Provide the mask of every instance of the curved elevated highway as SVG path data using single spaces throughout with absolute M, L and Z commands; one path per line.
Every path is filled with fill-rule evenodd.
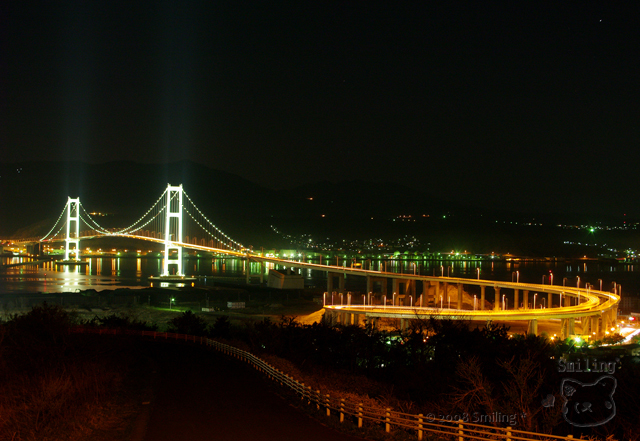
M 601 338 L 607 330 L 616 325 L 619 295 L 591 289 L 553 285 L 531 284 L 475 279 L 404 274 L 317 264 L 261 256 L 244 251 L 240 252 L 194 244 L 176 242 L 175 244 L 188 248 L 235 256 L 259 263 L 261 268 L 260 277 L 264 276 L 266 262 L 292 268 L 327 272 L 327 292 L 324 305 L 326 317 L 334 323 L 359 324 L 366 320 L 375 324 L 382 318 L 399 319 L 403 330 L 410 320 L 425 319 L 430 317 L 484 321 L 525 321 L 528 325 L 528 332 L 538 335 L 538 321 L 543 320 L 561 320 L 561 338 L 576 335 L 575 320 L 580 318 L 583 336 Z M 368 295 L 353 299 L 344 291 L 345 277 L 366 277 Z M 475 309 L 474 302 L 464 290 L 464 285 L 480 287 L 480 295 Z M 163 239 L 127 234 L 112 235 L 163 243 Z M 510 306 L 502 301 L 505 292 L 513 299 Z M 250 278 L 250 265 L 247 265 L 246 278 Z M 486 303 L 492 304 L 494 309 L 485 309 Z M 341 300 L 341 304 L 333 304 L 336 297 Z M 543 304 L 548 307 L 539 308 Z
M 401 328 L 405 329 L 410 320 L 434 318 L 442 318 L 487 321 L 524 321 L 528 323 L 528 332 L 538 335 L 538 320 L 560 320 L 562 339 L 576 334 L 575 320 L 580 318 L 582 325 L 582 336 L 601 338 L 608 329 L 616 325 L 619 295 L 591 289 L 553 285 L 531 284 L 487 280 L 402 274 L 325 265 L 248 255 L 249 260 L 263 263 L 270 262 L 294 268 L 311 269 L 327 272 L 328 285 L 324 305 L 326 315 L 333 323 L 358 324 L 366 320 L 375 324 L 382 318 L 400 319 Z M 344 280 L 346 276 L 367 277 L 367 291 L 370 295 L 353 298 L 344 292 Z M 480 294 L 475 310 L 469 296 L 464 292 L 464 285 L 480 287 Z M 501 299 L 505 292 L 511 294 L 514 304 L 523 306 L 509 309 Z M 485 310 L 487 290 L 492 295 L 493 309 Z M 377 282 L 380 286 L 380 292 L 373 294 L 373 286 Z M 386 294 L 390 279 L 393 288 L 391 295 Z M 342 304 L 332 304 L 337 294 L 343 294 L 338 296 Z M 337 277 L 339 287 L 334 292 L 333 285 Z M 443 302 L 443 296 L 449 297 L 448 302 Z M 543 303 L 551 307 L 540 308 Z

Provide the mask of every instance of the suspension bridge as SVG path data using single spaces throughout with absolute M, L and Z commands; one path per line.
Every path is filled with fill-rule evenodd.
M 169 184 L 163 193 L 147 211 L 137 220 L 127 228 L 109 229 L 101 226 L 84 207 L 78 198 L 69 197 L 65 206 L 53 227 L 45 236 L 40 239 L 40 242 L 65 241 L 65 248 L 63 264 L 71 264 L 80 262 L 80 240 L 103 236 L 122 237 L 151 241 L 164 244 L 164 259 L 162 276 L 184 276 L 183 267 L 183 249 L 188 248 L 235 256 L 246 257 L 248 251 L 238 242 L 229 237 L 207 218 L 184 190 L 182 186 L 173 186 Z
M 379 319 L 398 319 L 403 329 L 409 321 L 428 317 L 496 321 L 527 321 L 529 333 L 538 334 L 538 320 L 560 320 L 561 338 L 579 334 L 586 338 L 599 338 L 615 329 L 621 292 L 619 284 L 613 293 L 594 289 L 589 285 L 572 287 L 516 283 L 500 281 L 458 278 L 396 273 L 379 270 L 327 265 L 263 256 L 248 249 L 222 231 L 200 210 L 182 187 L 169 184 L 162 194 L 142 216 L 128 227 L 116 229 L 102 227 L 84 207 L 79 198 L 69 198 L 55 224 L 39 242 L 65 241 L 64 264 L 80 263 L 80 240 L 96 237 L 123 237 L 151 241 L 164 244 L 164 252 L 162 277 L 185 277 L 183 266 L 183 249 L 191 249 L 238 257 L 246 260 L 246 280 L 250 281 L 251 261 L 259 264 L 261 282 L 266 264 L 276 264 L 295 270 L 313 270 L 325 272 L 327 276 L 327 290 L 323 303 L 327 319 L 335 323 L 358 324 L 367 321 L 377 323 Z M 356 297 L 345 292 L 345 280 L 347 276 L 366 277 L 367 285 L 366 294 Z M 463 286 L 479 286 L 481 297 L 472 301 Z M 510 309 L 502 300 L 507 289 L 514 300 Z M 485 310 L 485 301 L 490 299 L 493 290 L 493 307 Z M 536 299 L 540 305 L 543 298 L 546 308 L 537 308 Z M 580 323 L 582 329 L 578 331 L 576 320 Z M 449 299 L 444 309 L 443 298 Z M 453 308 L 450 304 L 453 290 Z

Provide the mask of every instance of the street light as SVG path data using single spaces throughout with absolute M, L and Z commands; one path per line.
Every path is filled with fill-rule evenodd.
M 550 275 L 550 285 L 553 285 L 553 274 L 551 270 L 549 271 Z
M 480 272 L 481 272 L 480 268 L 477 268 L 477 279 L 480 280 Z
M 576 287 L 579 288 L 580 284 L 580 278 L 581 277 L 577 276 L 577 283 Z

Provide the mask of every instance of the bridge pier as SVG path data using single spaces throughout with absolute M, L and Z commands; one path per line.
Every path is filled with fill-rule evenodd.
M 568 338 L 570 338 L 571 335 L 575 335 L 575 320 L 572 316 L 571 318 L 567 318 L 561 319 L 561 339 L 564 340 Z
M 443 282 L 443 299 L 445 304 L 450 305 L 450 301 L 449 292 L 448 287 L 449 289 L 448 282 Z
M 600 316 L 595 315 L 597 316 L 591 316 L 590 321 L 590 326 L 591 336 L 597 339 L 600 338 L 601 334 L 600 325 L 599 327 L 600 321 Z
M 538 326 L 537 319 L 531 319 L 533 320 L 529 320 L 528 327 L 528 334 L 538 335 Z
M 499 311 L 500 309 L 500 287 L 498 286 L 494 286 L 494 311 Z
M 481 285 L 481 293 L 480 310 L 484 310 L 485 308 L 486 289 L 486 287 L 485 285 Z
M 514 289 L 514 299 L 513 308 L 514 310 L 518 310 L 520 305 L 519 302 L 519 289 Z
M 387 290 L 388 292 L 387 285 L 388 279 L 384 277 L 367 276 L 367 293 L 371 295 L 374 299 L 376 294 L 374 291 L 374 283 L 380 283 L 380 299 L 382 303 L 382 297 L 387 295 Z
M 457 286 L 457 292 L 458 296 L 457 301 L 457 309 L 462 309 L 463 293 L 463 285 L 462 283 L 458 283 Z
M 434 304 L 432 298 L 433 300 L 433 296 L 431 294 L 431 282 L 427 281 L 428 280 L 423 280 L 422 283 L 423 289 L 421 305 L 422 307 L 426 307 L 431 306 Z
M 327 271 L 327 292 L 333 292 L 333 289 L 334 277 L 338 277 L 339 282 L 338 283 L 338 292 L 340 293 L 344 293 L 345 285 L 345 278 L 344 274 Z
M 523 293 L 523 309 L 529 309 L 528 304 L 528 296 L 529 292 L 528 290 L 524 290 Z

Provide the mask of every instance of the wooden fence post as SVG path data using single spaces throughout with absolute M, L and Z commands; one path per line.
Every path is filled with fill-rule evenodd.
M 344 399 L 341 399 L 340 406 L 340 421 L 341 423 L 344 422 Z
M 358 428 L 362 428 L 363 424 L 363 403 L 359 403 L 358 408 Z
M 423 414 L 419 414 L 419 421 L 418 440 L 421 441 L 422 441 L 423 437 Z
M 511 441 L 511 427 L 507 427 L 506 430 L 506 441 Z
M 385 422 L 385 431 L 388 433 L 390 433 L 390 427 L 391 429 L 390 420 L 390 408 L 386 408 L 386 410 L 385 417 L 386 415 Z
M 316 394 L 317 402 L 316 400 L 317 406 L 317 410 L 321 409 L 320 408 L 320 399 L 321 395 L 319 389 L 318 391 L 317 389 Z
M 463 422 L 460 418 L 458 421 L 459 425 L 458 423 L 459 432 L 458 430 L 459 436 L 459 441 L 464 441 L 464 429 Z
M 329 416 L 330 416 L 330 396 L 328 393 L 326 396 L 326 415 Z

